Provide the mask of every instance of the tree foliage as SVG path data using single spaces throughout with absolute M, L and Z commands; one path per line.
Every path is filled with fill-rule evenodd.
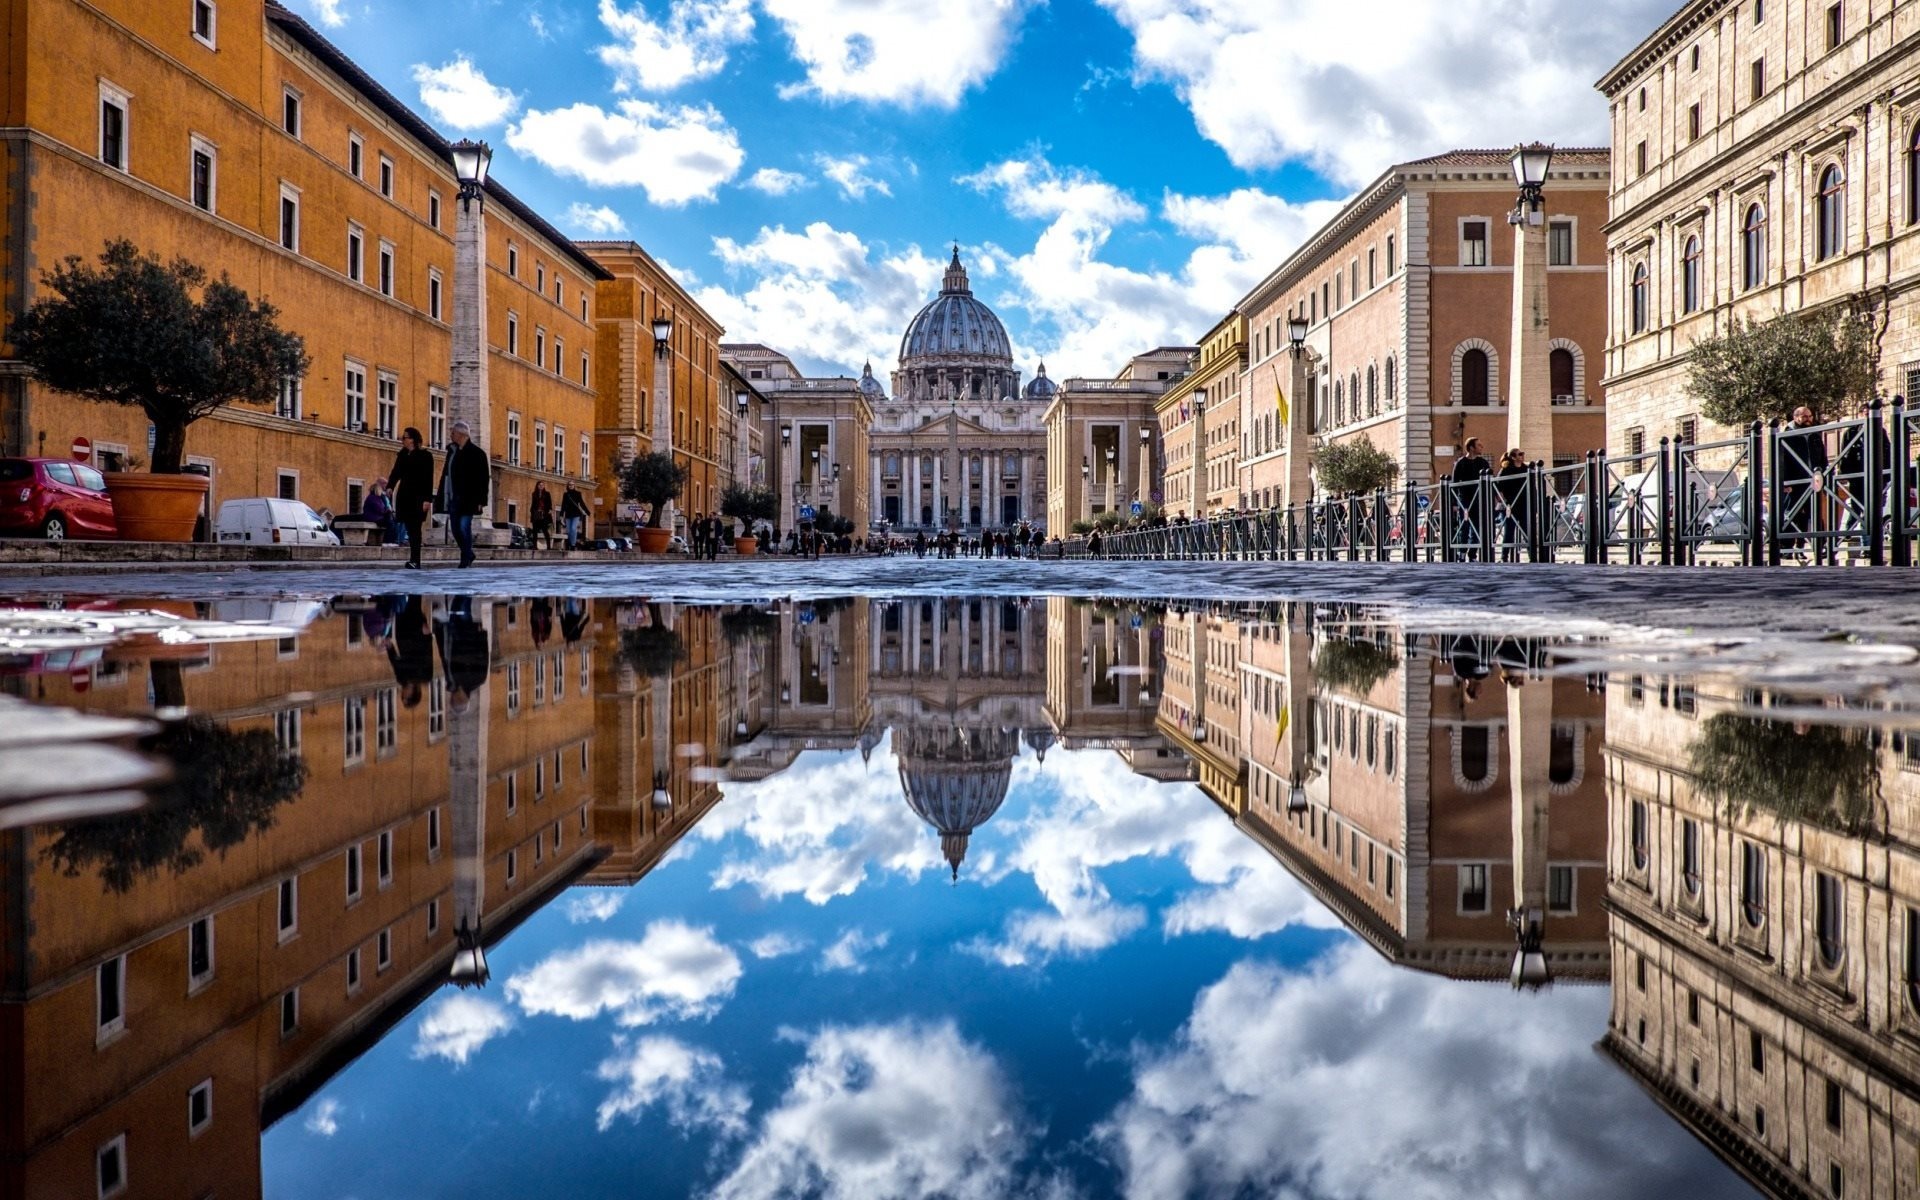
M 1312 667 L 1316 681 L 1331 690 L 1343 691 L 1355 696 L 1365 696 L 1400 666 L 1399 654 L 1389 645 L 1377 640 L 1328 637 L 1319 644 L 1313 654 Z
M 1816 313 L 1788 313 L 1766 320 L 1736 321 L 1726 333 L 1696 340 L 1688 367 L 1688 390 L 1699 401 L 1701 413 L 1717 423 L 1738 428 L 1757 420 L 1786 419 L 1802 404 L 1820 414 L 1870 402 L 1876 389 L 1878 355 L 1871 320 L 1842 308 Z
M 1767 812 L 1782 818 L 1858 833 L 1873 826 L 1879 787 L 1878 753 L 1865 732 L 1826 725 L 1796 725 L 1768 719 L 1724 713 L 1706 719 L 1688 755 L 1698 788 L 1745 813 Z
M 1390 454 L 1374 445 L 1368 436 L 1363 435 L 1356 440 L 1323 445 L 1315 453 L 1315 466 L 1321 488 L 1334 495 L 1369 493 L 1392 485 L 1399 476 L 1400 467 Z
M 688 655 L 684 641 L 678 631 L 667 626 L 661 605 L 648 603 L 648 624 L 622 630 L 618 657 L 621 664 L 648 678 L 668 678 Z
M 171 723 L 145 747 L 174 764 L 173 781 L 156 790 L 149 806 L 139 812 L 64 826 L 43 853 L 70 876 L 96 869 L 107 891 L 124 894 L 139 880 L 166 868 L 179 875 L 201 863 L 207 851 L 223 854 L 252 834 L 272 827 L 278 807 L 301 793 L 308 773 L 302 758 L 284 753 L 270 729 L 236 731 L 202 716 Z M 189 841 L 198 832 L 197 846 Z
M 630 501 L 651 506 L 647 524 L 649 528 L 660 528 L 668 504 L 682 494 L 688 475 L 686 468 L 676 463 L 672 455 L 664 452 L 655 452 L 635 457 L 621 470 L 620 489 L 622 497 Z
M 9 335 L 18 355 L 50 389 L 142 409 L 154 427 L 153 472 L 177 475 L 183 466 L 187 427 L 229 403 L 271 404 L 277 399 L 285 379 L 305 377 L 309 362 L 301 337 L 278 327 L 278 310 L 265 300 L 254 301 L 224 274 L 212 281 L 205 269 L 182 257 L 166 263 L 123 239 L 108 242 L 97 267 L 72 255 L 40 278 L 48 294 L 14 319 Z
M 723 490 L 720 509 L 722 515 L 746 522 L 771 521 L 778 519 L 780 505 L 778 495 L 770 489 L 754 489 L 738 484 L 731 484 Z

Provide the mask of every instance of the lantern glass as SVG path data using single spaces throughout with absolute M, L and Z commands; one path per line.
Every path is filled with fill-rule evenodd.
M 1309 330 L 1309 322 L 1303 318 L 1293 318 L 1288 321 L 1288 337 L 1293 347 L 1297 349 L 1304 344 Z
M 491 150 L 487 143 L 464 139 L 453 144 L 451 150 L 457 179 L 460 183 L 484 186 L 490 168 Z
M 1554 152 L 1553 147 L 1538 142 L 1516 148 L 1511 157 L 1512 167 L 1516 183 L 1522 188 L 1537 189 L 1543 186 L 1547 178 Z
M 657 318 L 651 323 L 652 332 L 656 342 L 666 342 L 672 335 L 672 320 L 665 318 Z

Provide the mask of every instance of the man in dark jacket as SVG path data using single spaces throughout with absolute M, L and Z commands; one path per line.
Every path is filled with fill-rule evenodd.
M 409 549 L 409 568 L 420 569 L 424 527 L 431 515 L 434 493 L 432 452 L 424 448 L 418 428 L 407 427 L 402 434 L 401 447 L 387 481 L 392 497 L 394 519 L 403 530 Z
M 1481 480 L 1493 473 L 1492 465 L 1485 455 L 1477 438 L 1468 438 L 1463 447 L 1463 453 L 1456 463 L 1450 475 L 1457 514 L 1456 539 L 1465 541 L 1469 546 L 1477 547 L 1480 541 L 1477 519 Z M 1477 549 L 1468 551 L 1468 558 L 1477 558 Z
M 456 421 L 452 427 L 451 437 L 440 485 L 441 503 L 460 550 L 460 567 L 470 567 L 475 559 L 472 532 L 473 518 L 485 510 L 490 488 L 490 463 L 484 451 L 471 440 L 471 428 L 466 421 Z
M 454 712 L 464 712 L 472 699 L 486 683 L 490 672 L 490 647 L 487 631 L 471 616 L 472 597 L 451 597 L 447 616 L 436 623 L 435 633 L 439 644 L 450 706 Z
M 434 676 L 434 643 L 428 624 L 425 597 L 418 595 L 391 597 L 397 605 L 387 649 L 403 707 L 411 709 L 418 706 Z
M 1802 406 L 1793 411 L 1791 423 L 1779 436 L 1778 472 L 1781 489 L 1780 527 L 1787 535 L 1783 544 L 1804 562 L 1803 535 L 1818 529 L 1818 508 L 1829 461 L 1824 434 L 1808 432 L 1817 422 L 1810 407 Z

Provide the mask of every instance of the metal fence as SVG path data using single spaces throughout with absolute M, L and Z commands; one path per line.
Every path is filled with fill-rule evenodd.
M 1876 400 L 1861 416 L 1807 427 L 1756 422 L 1740 437 L 1700 444 L 1663 438 L 1657 447 L 1637 454 L 1588 453 L 1583 461 L 1549 469 L 1541 464 L 1468 482 L 1411 485 L 1298 506 L 1119 530 L 1058 543 L 1050 549 L 1065 557 L 1171 560 L 1254 561 L 1554 562 L 1764 566 L 1789 562 L 1911 566 L 1920 536 L 1920 467 L 1913 458 L 1920 441 L 1920 412 L 1898 397 L 1888 406 Z

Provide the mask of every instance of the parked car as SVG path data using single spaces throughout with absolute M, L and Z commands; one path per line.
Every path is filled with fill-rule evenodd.
M 534 542 L 529 528 L 519 523 L 495 521 L 492 526 L 497 530 L 506 530 L 509 538 L 508 547 L 514 549 L 531 548 Z
M 261 497 L 232 500 L 222 503 L 215 519 L 215 541 L 223 545 L 265 545 L 274 544 L 339 547 L 342 542 L 318 513 L 301 501 Z
M 116 539 L 117 526 L 103 475 L 94 468 L 67 460 L 43 458 L 0 458 L 0 533 L 58 541 L 71 538 Z

